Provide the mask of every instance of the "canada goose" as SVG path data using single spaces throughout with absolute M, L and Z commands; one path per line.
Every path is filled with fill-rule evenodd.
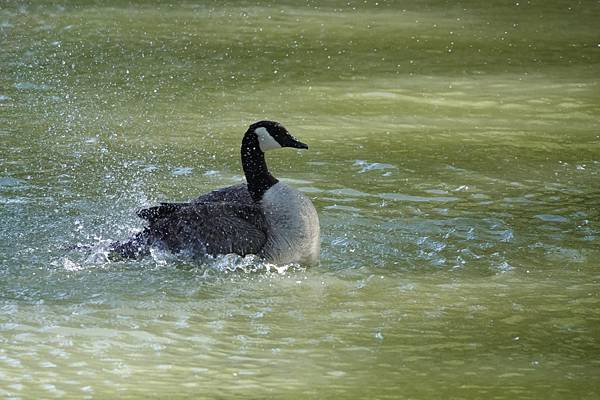
M 307 145 L 297 140 L 277 121 L 260 121 L 250 125 L 242 140 L 241 159 L 247 183 L 218 189 L 203 195 L 188 203 L 165 203 L 138 211 L 137 215 L 148 222 L 148 227 L 124 242 L 116 242 L 111 245 L 111 254 L 128 258 L 144 256 L 152 246 L 175 252 L 184 252 L 196 255 L 214 255 L 234 253 L 241 255 L 255 254 L 270 262 L 278 264 L 297 263 L 310 265 L 318 263 L 320 250 L 320 232 L 318 215 L 311 201 L 300 192 L 277 180 L 268 170 L 264 155 L 266 151 L 285 147 L 308 149 Z

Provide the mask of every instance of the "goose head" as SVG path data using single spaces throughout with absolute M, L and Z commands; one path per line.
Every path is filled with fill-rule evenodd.
M 256 136 L 258 143 L 260 149 L 263 153 L 270 150 L 286 147 L 301 149 L 308 149 L 307 145 L 299 141 L 293 136 L 288 131 L 284 126 L 277 122 L 265 120 L 251 124 L 248 130 L 248 134 L 252 134 Z
M 263 120 L 250 125 L 242 140 L 241 153 L 241 159 L 244 172 L 248 185 L 248 189 L 252 197 L 256 201 L 261 200 L 264 193 L 279 182 L 277 179 L 271 175 L 266 164 L 264 152 L 271 150 L 287 147 L 301 149 L 308 149 L 307 145 L 299 141 L 286 130 L 279 122 Z

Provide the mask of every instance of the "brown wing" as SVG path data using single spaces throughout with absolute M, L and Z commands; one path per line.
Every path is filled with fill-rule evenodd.
M 230 202 L 248 204 L 253 204 L 254 202 L 247 188 L 247 184 L 244 183 L 218 189 L 202 195 L 192 201 L 193 204 L 212 202 Z
M 160 203 L 160 205 L 138 210 L 137 215 L 141 218 L 151 222 L 157 219 L 166 217 L 176 211 L 191 204 L 196 205 L 212 202 L 219 203 L 227 202 L 251 205 L 255 204 L 250 194 L 247 189 L 247 185 L 245 183 L 236 185 L 214 190 L 208 193 L 202 195 L 188 203 Z
M 149 245 L 157 245 L 172 251 L 189 251 L 195 254 L 208 254 L 213 255 L 235 253 L 242 255 L 258 253 L 266 242 L 265 223 L 264 216 L 259 206 L 252 204 L 217 202 L 187 204 L 167 203 L 141 211 L 137 214 L 149 221 L 149 225 L 145 232 Z

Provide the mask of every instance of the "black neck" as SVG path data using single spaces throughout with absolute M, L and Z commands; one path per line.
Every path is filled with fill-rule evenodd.
M 258 139 L 255 133 L 247 131 L 242 141 L 241 152 L 242 165 L 248 185 L 248 189 L 254 201 L 260 201 L 266 191 L 279 181 L 271 175 L 266 164 L 264 154 L 260 148 Z

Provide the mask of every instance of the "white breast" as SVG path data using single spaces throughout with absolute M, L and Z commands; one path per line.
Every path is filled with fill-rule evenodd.
M 270 261 L 278 264 L 297 263 L 308 265 L 318 264 L 320 249 L 320 232 L 318 215 L 311 201 L 300 192 L 280 182 L 266 191 L 261 202 L 268 226 L 267 242 L 260 254 Z

